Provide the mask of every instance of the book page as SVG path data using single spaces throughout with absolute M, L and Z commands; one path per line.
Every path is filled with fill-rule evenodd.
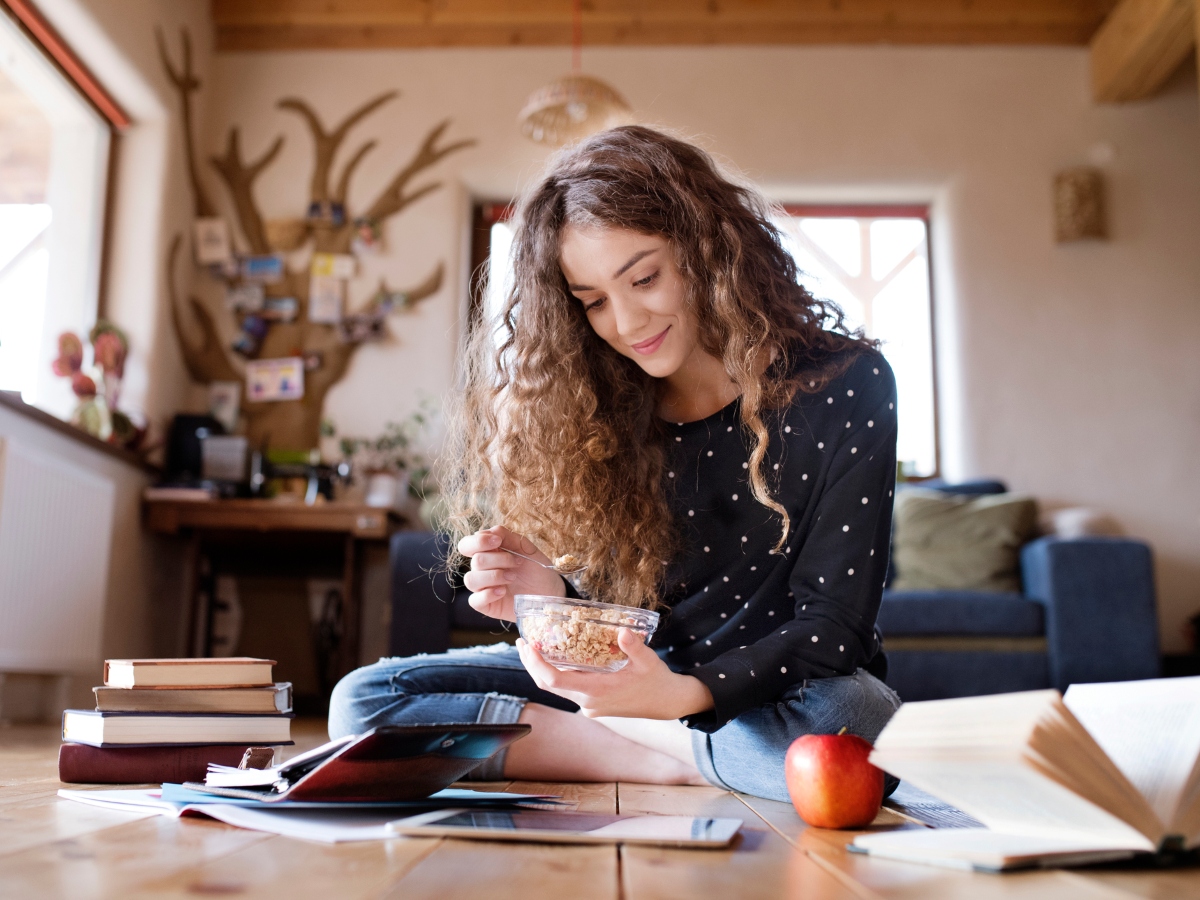
M 1088 842 L 1007 834 L 979 829 L 957 829 L 943 830 L 913 829 L 855 836 L 850 848 L 877 856 L 959 868 L 975 868 L 995 870 L 1041 862 L 1063 865 L 1128 857 L 1132 851 L 1112 851 L 1109 847 Z
M 872 760 L 896 776 L 968 813 L 995 832 L 1060 839 L 1093 847 L 1152 851 L 1156 845 L 1130 825 L 1020 762 L 989 762 L 973 761 L 957 763 L 945 760 L 925 761 L 880 758 Z
M 1178 826 L 1179 807 L 1200 752 L 1200 677 L 1112 683 L 1071 685 L 1064 697 L 1064 703 L 1121 771 L 1146 798 L 1169 832 Z

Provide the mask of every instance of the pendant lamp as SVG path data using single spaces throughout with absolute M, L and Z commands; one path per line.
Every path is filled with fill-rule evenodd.
M 631 108 L 618 92 L 604 82 L 581 73 L 582 31 L 581 0 L 573 0 L 572 72 L 540 88 L 530 95 L 518 116 L 521 131 L 533 141 L 551 146 L 561 146 L 605 129 L 629 123 L 633 120 Z

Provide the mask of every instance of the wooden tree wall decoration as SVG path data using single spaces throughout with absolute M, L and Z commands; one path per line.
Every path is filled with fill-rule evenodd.
M 325 395 L 344 376 L 363 339 L 349 339 L 333 325 L 308 320 L 309 272 L 286 272 L 283 281 L 265 286 L 267 297 L 295 297 L 299 306 L 292 322 L 273 322 L 256 356 L 264 359 L 302 355 L 320 358 L 320 366 L 305 373 L 305 399 L 298 401 L 253 402 L 245 397 L 243 364 L 232 354 L 209 307 L 194 296 L 188 296 L 188 326 L 172 278 L 184 237 L 176 234 L 168 253 L 168 279 L 172 321 L 190 377 L 203 385 L 222 380 L 242 382 L 247 435 L 252 446 L 303 450 L 317 446 Z M 303 117 L 316 146 L 308 209 L 340 204 L 345 213 L 340 223 L 329 217 L 307 220 L 307 239 L 315 253 L 349 253 L 356 231 L 355 222 L 365 221 L 376 227 L 442 186 L 440 181 L 411 186 L 416 177 L 449 155 L 477 143 L 472 139 L 440 144 L 451 120 L 444 120 L 427 134 L 417 151 L 363 212 L 353 216 L 345 207 L 353 171 L 377 143 L 367 140 L 347 159 L 334 183 L 333 172 L 337 151 L 355 125 L 399 94 L 390 90 L 362 105 L 329 131 L 310 106 L 298 98 L 284 98 L 276 106 Z M 255 161 L 243 159 L 238 127 L 229 130 L 224 154 L 209 160 L 228 190 L 245 244 L 251 254 L 269 254 L 286 248 L 273 247 L 253 193 L 254 181 L 277 157 L 283 145 L 282 135 Z M 216 208 L 205 191 L 196 160 L 191 97 L 202 87 L 192 68 L 190 35 L 182 31 L 182 66 L 174 67 L 161 33 L 157 36 L 160 55 L 169 78 L 180 98 L 187 167 L 194 195 L 195 217 L 216 216 Z M 400 294 L 405 309 L 437 292 L 443 283 L 444 265 L 441 261 L 422 283 L 398 293 L 381 284 L 381 294 Z M 348 313 L 368 313 L 378 310 L 379 294 L 364 307 Z

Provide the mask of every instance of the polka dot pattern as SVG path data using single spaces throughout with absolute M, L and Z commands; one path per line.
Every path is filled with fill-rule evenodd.
M 713 732 L 743 712 L 770 702 L 802 679 L 849 673 L 868 664 L 878 645 L 873 626 L 885 573 L 887 545 L 895 474 L 895 392 L 891 371 L 878 353 L 866 352 L 815 394 L 797 393 L 791 407 L 764 415 L 770 439 L 762 466 L 773 498 L 787 510 L 792 524 L 785 544 L 779 548 L 781 518 L 748 494 L 752 435 L 741 427 L 738 401 L 702 421 L 667 426 L 669 496 L 684 550 L 667 566 L 666 614 L 651 643 L 675 671 L 685 671 L 703 681 L 714 697 L 715 709 L 688 717 L 688 727 Z

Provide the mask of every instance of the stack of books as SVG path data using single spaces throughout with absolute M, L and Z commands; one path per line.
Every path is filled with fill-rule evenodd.
M 150 783 L 202 781 L 210 764 L 237 766 L 248 747 L 290 744 L 292 685 L 272 681 L 273 660 L 238 657 L 220 658 L 106 660 L 103 686 L 95 687 L 95 710 L 65 710 L 63 717 L 63 742 L 59 756 L 59 780 L 76 783 Z

